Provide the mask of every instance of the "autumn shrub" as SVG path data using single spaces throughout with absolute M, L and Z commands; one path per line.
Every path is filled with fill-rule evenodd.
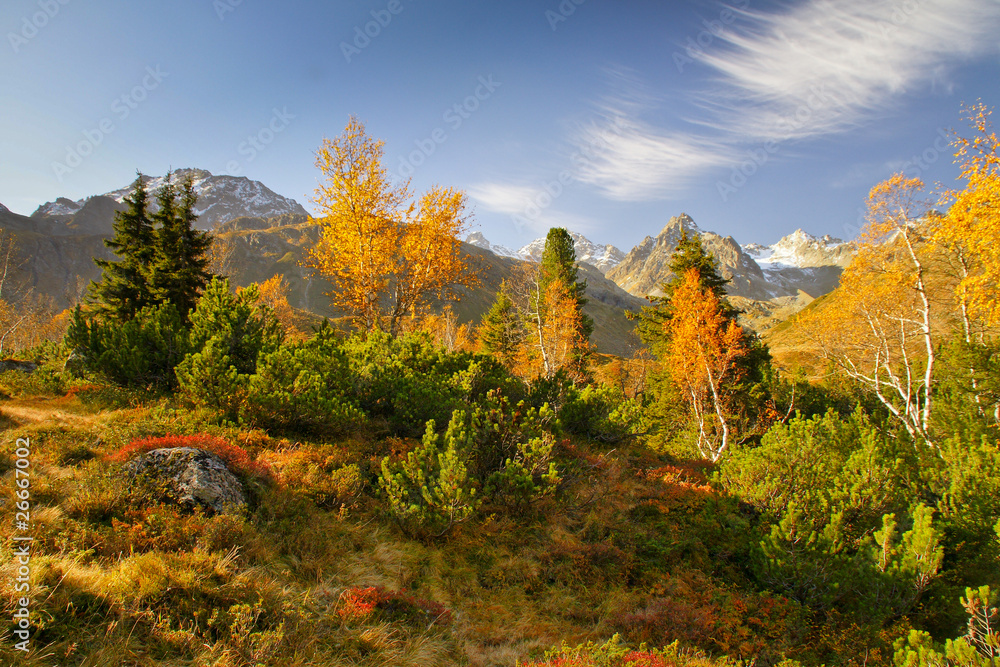
M 543 660 L 527 663 L 517 663 L 526 667 L 710 667 L 714 665 L 733 665 L 731 661 L 724 659 L 718 662 L 711 660 L 703 653 L 681 647 L 677 640 L 661 649 L 650 649 L 644 644 L 637 649 L 630 647 L 617 634 L 603 643 L 589 642 L 575 646 L 564 643 L 560 648 L 546 652 Z
M 276 479 L 280 487 L 309 496 L 318 507 L 331 508 L 354 504 L 366 482 L 358 463 L 348 463 L 348 453 L 343 449 L 329 445 L 318 446 L 297 448 L 293 450 L 269 453 L 266 460 L 275 472 Z
M 336 610 L 339 617 L 345 622 L 368 621 L 379 617 L 385 620 L 401 622 L 416 627 L 447 626 L 453 622 L 452 612 L 439 603 L 416 597 L 404 591 L 393 591 L 379 586 L 363 588 L 350 588 L 341 595 Z
M 158 449 L 181 448 L 186 447 L 204 450 L 219 456 L 231 469 L 247 477 L 262 479 L 268 479 L 273 475 L 270 467 L 257 461 L 244 449 L 221 438 L 204 434 L 197 435 L 153 437 L 133 441 L 109 455 L 108 460 L 118 463 L 124 463 L 144 453 Z
M 784 598 L 765 593 L 746 592 L 728 587 L 696 571 L 686 571 L 670 577 L 640 609 L 614 617 L 613 625 L 631 641 L 658 644 L 677 639 L 687 645 L 711 652 L 746 659 L 765 658 L 770 662 L 795 646 L 805 633 L 804 615 L 798 605 Z

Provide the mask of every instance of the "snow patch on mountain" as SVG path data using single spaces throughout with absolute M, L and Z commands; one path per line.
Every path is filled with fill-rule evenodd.
M 239 217 L 251 217 L 270 218 L 288 214 L 308 215 L 307 211 L 294 200 L 277 194 L 259 182 L 247 178 L 226 175 L 216 176 L 205 170 L 197 169 L 179 169 L 173 172 L 172 182 L 177 185 L 190 175 L 197 198 L 195 213 L 199 216 L 197 228 L 209 229 L 220 223 Z M 76 214 L 83 206 L 87 199 L 74 202 L 64 197 L 42 205 L 31 215 L 35 218 L 40 218 Z M 150 210 L 156 211 L 155 193 L 166 183 L 166 178 L 162 176 L 145 178 L 147 190 L 150 194 Z M 103 195 L 120 203 L 133 191 L 132 183 Z
M 770 246 L 751 243 L 742 246 L 743 250 L 765 271 L 776 271 L 786 268 L 805 269 L 828 266 L 846 267 L 853 255 L 853 245 L 828 235 L 818 238 L 799 229 Z
M 520 255 L 515 251 L 503 245 L 494 245 L 484 237 L 482 233 L 477 231 L 468 235 L 464 242 L 489 251 L 498 256 L 517 259 L 521 259 Z
M 611 244 L 595 244 L 581 234 L 570 231 L 570 235 L 574 242 L 574 247 L 577 261 L 593 266 L 605 274 L 620 262 L 626 254 Z M 499 256 L 539 262 L 544 251 L 546 239 L 540 238 L 535 240 L 515 251 L 501 245 L 494 245 L 485 238 L 481 232 L 475 232 L 466 237 L 466 242 L 488 250 Z
M 40 217 L 46 217 L 70 215 L 74 215 L 82 209 L 85 199 L 75 202 L 63 197 L 59 197 L 55 202 L 48 202 L 38 207 L 31 217 L 35 218 Z

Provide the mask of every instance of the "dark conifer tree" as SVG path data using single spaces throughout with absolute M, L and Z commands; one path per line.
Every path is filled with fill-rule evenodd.
M 167 181 L 157 194 L 158 211 L 152 217 L 157 226 L 155 237 L 156 251 L 151 269 L 151 291 L 157 302 L 171 301 L 185 317 L 191 312 L 210 278 L 207 268 L 209 261 L 207 254 L 211 244 L 210 235 L 194 228 L 197 217 L 194 210 L 197 199 L 191 178 L 186 178 L 182 184 L 179 194 L 168 173 Z
M 142 174 L 138 173 L 132 192 L 125 198 L 126 210 L 115 213 L 114 236 L 103 243 L 119 257 L 118 261 L 95 259 L 95 263 L 103 270 L 100 281 L 91 283 L 89 287 L 89 298 L 97 307 L 99 312 L 121 321 L 129 320 L 144 307 L 153 304 L 155 300 L 149 288 L 149 268 L 155 255 L 155 236 L 152 222 L 148 213 L 148 196 Z
M 582 326 L 581 334 L 587 341 L 594 330 L 594 321 L 581 311 L 587 302 L 585 296 L 587 285 L 586 280 L 578 280 L 578 270 L 573 239 L 565 228 L 551 228 L 548 233 L 539 269 L 539 294 L 544 294 L 547 287 L 556 280 L 561 281 L 575 299 L 581 316 Z
M 479 338 L 484 350 L 492 355 L 507 368 L 513 368 L 517 352 L 520 347 L 525 335 L 524 329 L 518 310 L 508 294 L 506 283 L 502 282 L 493 306 L 483 317 Z

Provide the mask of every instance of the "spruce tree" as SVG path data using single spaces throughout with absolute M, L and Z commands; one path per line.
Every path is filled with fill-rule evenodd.
M 506 282 L 502 282 L 493 305 L 483 318 L 479 337 L 484 350 L 493 356 L 507 368 L 512 368 L 517 352 L 520 347 L 525 335 L 519 312 L 508 294 Z
M 211 243 L 210 235 L 194 228 L 197 216 L 194 212 L 197 197 L 190 176 L 183 181 L 179 194 L 168 173 L 165 183 L 157 195 L 158 210 L 152 217 L 157 226 L 155 237 L 156 252 L 150 272 L 151 292 L 158 302 L 171 301 L 185 317 L 191 312 L 210 278 L 207 268 L 209 262 L 208 253 Z
M 143 308 L 156 302 L 149 288 L 149 267 L 155 255 L 155 246 L 153 225 L 148 212 L 148 196 L 143 175 L 139 172 L 130 195 L 125 198 L 126 210 L 115 213 L 114 236 L 104 241 L 105 245 L 119 257 L 118 261 L 95 259 L 95 263 L 102 269 L 101 281 L 89 283 L 89 300 L 97 306 L 98 311 L 118 321 L 130 320 Z
M 551 228 L 548 233 L 540 265 L 539 282 L 539 294 L 543 294 L 551 283 L 558 280 L 564 284 L 572 297 L 576 300 L 582 323 L 581 333 L 584 339 L 588 340 L 593 331 L 594 325 L 593 320 L 581 311 L 587 302 L 585 296 L 587 285 L 586 280 L 578 280 L 578 270 L 573 239 L 565 228 Z

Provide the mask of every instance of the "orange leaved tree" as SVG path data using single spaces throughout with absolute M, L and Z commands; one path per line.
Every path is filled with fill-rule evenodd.
M 857 254 L 842 276 L 836 308 L 827 308 L 802 322 L 819 343 L 825 356 L 830 359 L 848 376 L 869 390 L 917 442 L 935 445 L 930 432 L 937 345 L 945 316 L 932 296 L 941 278 L 928 241 L 940 222 L 939 215 L 927 212 L 931 204 L 923 197 L 924 183 L 919 179 L 907 179 L 903 174 L 897 174 L 873 187 L 869 195 L 866 225 L 859 239 Z
M 696 446 L 703 457 L 714 462 L 719 460 L 731 441 L 731 422 L 734 417 L 734 402 L 729 389 L 740 380 L 741 370 L 737 361 L 749 352 L 744 344 L 744 333 L 737 323 L 726 316 L 719 298 L 710 289 L 701 287 L 698 270 L 693 268 L 686 271 L 671 300 L 673 316 L 664 323 L 668 341 L 664 359 L 666 368 L 690 409 L 698 430 Z
M 467 228 L 466 195 L 463 191 L 435 186 L 416 202 L 412 201 L 408 183 L 392 184 L 382 163 L 384 143 L 368 136 L 362 123 L 352 117 L 343 134 L 334 140 L 325 139 L 317 154 L 316 164 L 326 178 L 317 188 L 314 200 L 320 211 L 321 239 L 311 251 L 311 264 L 334 282 L 336 290 L 330 295 L 336 307 L 351 314 L 358 326 L 366 330 L 382 330 L 394 335 L 400 332 L 403 317 L 414 314 L 432 298 L 454 298 L 453 286 L 474 284 L 475 276 L 468 266 L 468 257 L 461 252 L 460 237 Z
M 966 108 L 966 116 L 976 133 L 970 138 L 956 137 L 954 144 L 957 148 L 956 157 L 962 168 L 962 177 L 966 182 L 964 190 L 948 193 L 951 205 L 947 215 L 938 229 L 935 240 L 946 247 L 958 257 L 961 274 L 956 294 L 966 332 L 966 339 L 970 338 L 970 315 L 990 327 L 1000 324 L 1000 247 L 996 240 L 1000 237 L 1000 142 L 990 123 L 990 111 L 983 103 Z

